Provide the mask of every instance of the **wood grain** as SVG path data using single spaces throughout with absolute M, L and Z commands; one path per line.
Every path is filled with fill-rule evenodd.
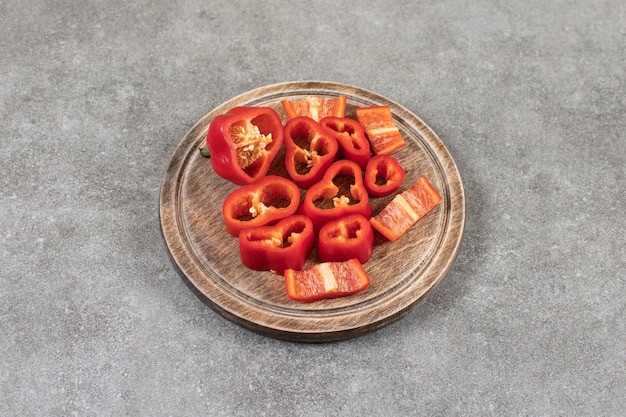
M 465 200 L 462 182 L 454 160 L 439 137 L 422 120 L 402 106 L 382 96 L 357 87 L 325 82 L 308 81 L 277 84 L 253 90 L 231 99 L 209 112 L 184 136 L 173 155 L 164 176 L 160 196 L 160 218 L 162 233 L 171 258 L 181 276 L 198 296 L 219 314 L 244 327 L 271 337 L 295 341 L 318 342 L 342 340 L 364 334 L 394 322 L 426 299 L 447 274 L 456 257 L 462 240 L 465 218 Z M 240 263 L 237 239 L 227 234 L 221 214 L 222 199 L 237 187 L 213 173 L 210 160 L 199 155 L 198 148 L 204 144 L 207 129 L 213 117 L 239 105 L 269 106 L 277 111 L 284 123 L 287 119 L 280 103 L 284 99 L 295 99 L 309 95 L 347 96 L 347 117 L 355 117 L 354 108 L 364 106 L 389 105 L 408 146 L 394 153 L 406 171 L 406 177 L 398 192 L 405 190 L 424 174 L 442 196 L 442 202 L 395 243 L 378 236 L 372 259 L 364 265 L 371 279 L 370 287 L 362 293 L 349 297 L 306 304 L 291 301 L 286 295 L 282 276 L 247 269 Z M 269 173 L 287 176 L 282 161 L 283 154 L 279 154 Z M 374 214 L 378 213 L 393 196 L 370 199 Z M 306 265 L 317 263 L 315 248 Z

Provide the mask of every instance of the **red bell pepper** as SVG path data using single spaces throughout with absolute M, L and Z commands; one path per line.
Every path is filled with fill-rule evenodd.
M 271 163 L 281 146 L 283 139 L 283 128 L 281 120 L 274 109 L 267 107 L 250 107 L 243 106 L 233 108 L 224 114 L 216 116 L 209 126 L 206 138 L 207 145 L 210 152 L 213 169 L 219 176 L 238 185 L 249 184 L 266 175 Z
M 372 156 L 369 142 L 366 136 L 363 128 L 359 122 L 351 118 L 339 117 L 326 117 L 320 120 L 320 125 L 332 131 L 334 136 L 339 144 L 341 154 L 344 158 L 349 159 L 355 162 L 364 170 L 367 163 Z
M 282 100 L 281 103 L 289 119 L 301 116 L 309 117 L 318 122 L 325 117 L 331 116 L 340 117 L 344 117 L 346 106 L 346 96 L 339 96 L 335 98 L 318 96 L 308 96 L 301 99 L 287 100 Z
M 273 271 L 278 274 L 282 275 L 285 269 L 301 270 L 314 246 L 315 236 L 311 220 L 305 216 L 296 214 L 281 220 L 273 226 L 261 226 L 241 230 L 239 234 L 239 243 L 240 257 L 243 264 L 250 269 L 262 271 Z
M 356 259 L 352 259 L 344 262 L 329 262 L 321 263 L 300 271 L 291 269 L 285 269 L 284 275 L 287 293 L 288 297 L 294 301 L 307 302 L 312 302 L 324 299 L 342 297 L 354 294 L 364 290 L 369 286 L 370 281 L 369 277 L 360 262 Z
M 374 154 L 389 154 L 396 150 L 405 146 L 406 144 L 397 126 L 393 120 L 393 117 L 389 106 L 375 106 L 371 107 L 363 107 L 355 109 L 357 118 L 363 127 L 370 142 L 371 147 Z
M 372 227 L 378 231 L 390 241 L 394 241 L 404 234 L 416 223 L 435 207 L 440 202 L 441 197 L 428 181 L 425 176 L 421 176 L 413 186 L 405 191 L 396 195 L 392 201 L 386 206 L 375 216 L 369 219 Z
M 320 126 L 318 122 L 308 117 L 301 116 L 289 120 L 284 127 L 284 141 L 286 150 L 285 163 L 287 171 L 293 182 L 301 188 L 306 189 L 320 180 L 327 168 L 334 162 L 338 149 L 337 141 L 328 131 Z
M 333 163 L 325 173 L 321 180 L 312 186 L 306 191 L 304 199 L 300 207 L 300 212 L 308 216 L 313 222 L 316 231 L 319 231 L 322 226 L 328 222 L 352 214 L 360 214 L 367 218 L 371 217 L 372 211 L 369 201 L 369 197 L 363 183 L 362 172 L 359 166 L 353 161 L 343 159 Z
M 300 190 L 293 182 L 286 178 L 270 175 L 262 178 L 255 183 L 239 187 L 229 194 L 223 202 L 222 211 L 227 231 L 233 236 L 237 237 L 242 229 L 271 224 L 296 213 L 300 202 Z
M 374 232 L 367 218 L 359 214 L 353 214 L 327 223 L 320 229 L 318 237 L 318 246 L 317 250 L 318 258 L 323 262 L 332 262 L 345 261 L 350 259 L 357 258 L 361 264 L 365 264 L 372 256 L 374 247 Z
M 403 181 L 405 176 L 405 171 L 395 158 L 386 154 L 380 154 L 371 158 L 365 167 L 364 182 L 365 186 L 370 196 L 375 197 L 381 197 L 389 195 L 393 193 L 399 188 Z

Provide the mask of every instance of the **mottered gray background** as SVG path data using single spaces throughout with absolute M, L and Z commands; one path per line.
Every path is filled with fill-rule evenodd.
M 148 1 L 5 0 L 0 5 L 0 412 L 4 416 L 43 415 L 261 416 L 414 415 L 622 415 L 626 412 L 625 237 L 626 3 L 617 0 L 508 2 L 495 0 L 422 2 L 396 1 Z M 463 177 L 467 203 L 466 230 L 458 259 L 438 290 L 423 304 L 396 323 L 368 335 L 335 344 L 300 344 L 274 340 L 240 328 L 209 309 L 183 283 L 170 261 L 160 233 L 158 199 L 163 173 L 180 139 L 206 112 L 236 95 L 263 85 L 302 79 L 345 83 L 374 91 L 410 109 L 435 130 L 451 152 Z

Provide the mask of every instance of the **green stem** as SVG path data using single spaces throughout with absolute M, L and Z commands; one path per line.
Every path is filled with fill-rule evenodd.
M 200 147 L 199 150 L 200 153 L 203 157 L 210 158 L 211 154 L 209 149 L 205 147 Z

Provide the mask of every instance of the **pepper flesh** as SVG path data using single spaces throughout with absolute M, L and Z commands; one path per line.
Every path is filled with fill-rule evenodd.
M 363 128 L 359 122 L 353 119 L 344 117 L 326 117 L 320 120 L 320 125 L 330 130 L 340 146 L 340 152 L 344 158 L 349 159 L 357 163 L 364 170 L 367 163 L 372 156 L 369 142 L 366 136 Z
M 324 173 L 334 161 L 338 150 L 337 140 L 327 130 L 323 128 L 314 120 L 308 117 L 302 116 L 288 120 L 284 128 L 284 141 L 286 150 L 285 157 L 285 164 L 287 171 L 293 182 L 301 188 L 306 189 L 320 180 Z
M 403 181 L 405 176 L 405 171 L 395 158 L 386 154 L 379 154 L 370 159 L 365 168 L 364 181 L 365 186 L 370 196 L 375 197 L 381 197 L 389 195 L 395 192 L 399 188 Z
M 421 176 L 412 187 L 401 193 L 396 195 L 377 215 L 369 219 L 373 228 L 379 232 L 389 240 L 394 241 L 403 235 L 415 224 L 429 212 L 441 201 L 441 197 L 431 184 L 428 181 L 425 176 Z
M 292 215 L 296 213 L 300 202 L 300 190 L 293 182 L 283 177 L 270 175 L 262 178 L 254 183 L 237 188 L 227 196 L 223 203 L 222 212 L 227 231 L 233 236 L 237 237 L 242 229 L 267 225 Z
M 318 122 L 325 117 L 333 116 L 338 117 L 344 117 L 346 106 L 346 96 L 339 96 L 334 98 L 310 95 L 301 99 L 286 100 L 282 100 L 281 103 L 289 119 L 301 116 L 309 117 Z
M 287 294 L 290 299 L 301 302 L 313 302 L 325 299 L 342 297 L 352 295 L 366 289 L 370 283 L 369 277 L 358 259 L 352 259 L 342 262 L 326 262 L 318 264 L 300 271 L 286 268 L 284 275 Z
M 313 222 L 316 231 L 319 231 L 322 226 L 328 222 L 352 214 L 360 214 L 367 218 L 371 217 L 372 211 L 369 201 L 369 197 L 363 183 L 362 172 L 360 168 L 355 162 L 343 159 L 333 163 L 324 174 L 321 180 L 312 186 L 306 191 L 303 202 L 300 206 L 300 213 L 307 215 Z
M 345 261 L 350 259 L 357 258 L 361 264 L 365 264 L 372 256 L 375 242 L 373 229 L 367 218 L 359 214 L 353 214 L 327 223 L 320 229 L 318 237 L 318 246 L 317 250 L 318 258 L 323 262 L 332 262 Z
M 278 274 L 282 275 L 285 269 L 301 270 L 314 246 L 315 236 L 312 222 L 308 217 L 296 214 L 285 218 L 272 226 L 260 226 L 241 230 L 239 234 L 239 243 L 240 257 L 243 264 L 250 269 L 262 271 L 272 271 Z
M 389 154 L 396 150 L 405 146 L 406 144 L 397 126 L 393 120 L 393 117 L 389 106 L 373 106 L 371 107 L 362 107 L 355 109 L 356 115 L 358 120 L 364 128 L 374 154 Z
M 250 184 L 267 174 L 271 163 L 281 146 L 283 139 L 283 129 L 281 120 L 274 109 L 267 107 L 255 107 L 241 106 L 233 108 L 221 115 L 216 116 L 210 124 L 207 132 L 206 143 L 211 155 L 211 161 L 214 171 L 221 177 L 238 185 Z

